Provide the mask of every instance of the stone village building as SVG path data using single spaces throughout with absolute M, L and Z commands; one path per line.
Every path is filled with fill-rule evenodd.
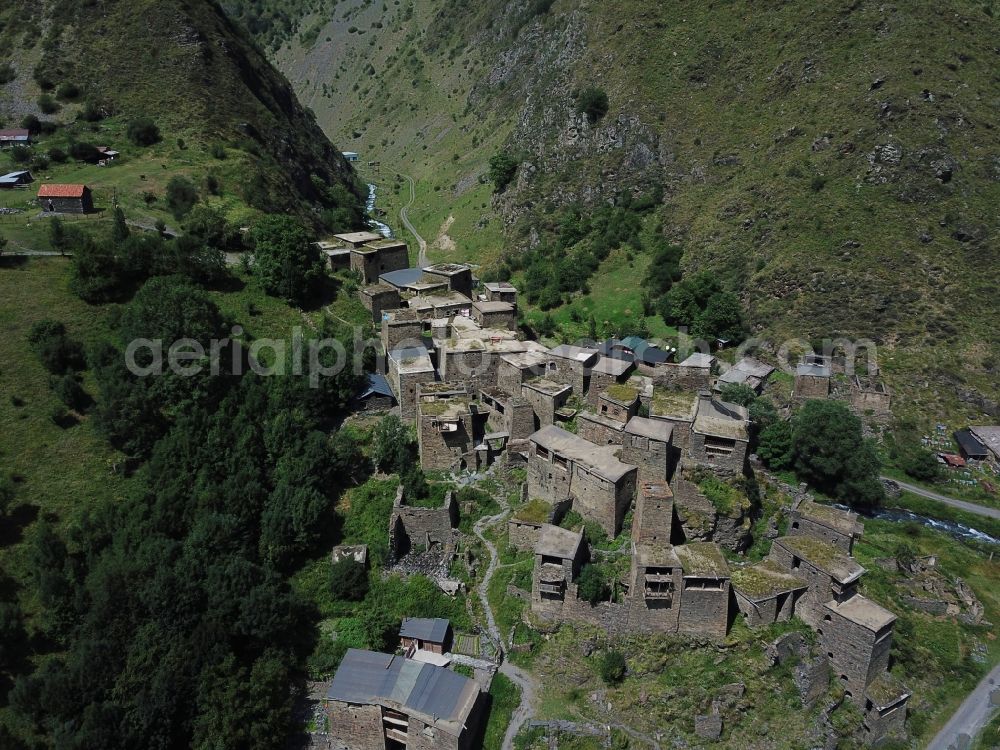
M 569 501 L 574 509 L 584 518 L 597 521 L 610 537 L 616 536 L 620 530 L 624 516 L 632 502 L 636 490 L 637 468 L 619 461 L 612 446 L 597 446 L 554 425 L 549 425 L 530 436 L 528 463 L 528 492 L 530 497 L 543 499 L 555 505 Z
M 631 374 L 632 363 L 588 348 L 562 345 L 549 350 L 487 320 L 426 301 L 452 294 L 472 295 L 463 270 L 456 268 L 435 276 L 433 269 L 389 273 L 382 281 L 398 291 L 402 305 L 416 300 L 417 308 L 382 310 L 383 343 L 388 351 L 387 378 L 399 401 L 403 419 L 417 421 L 422 466 L 446 470 L 478 468 L 513 450 L 527 456 L 526 514 L 510 518 L 511 544 L 535 551 L 531 598 L 533 614 L 544 619 L 577 619 L 603 627 L 610 633 L 655 632 L 724 637 L 734 613 L 741 613 L 752 627 L 799 616 L 814 629 L 836 679 L 862 710 L 867 735 L 872 742 L 902 727 L 908 695 L 887 674 L 894 616 L 856 591 L 863 569 L 849 555 L 863 528 L 855 514 L 807 501 L 792 508 L 787 535 L 775 540 L 767 560 L 730 569 L 711 533 L 691 540 L 674 505 L 674 492 L 683 510 L 693 469 L 731 480 L 744 474 L 749 437 L 747 409 L 711 396 L 713 357 L 699 354 L 644 379 Z M 570 507 L 614 537 L 634 505 L 630 568 L 616 583 L 616 600 L 591 604 L 578 598 L 578 578 L 591 553 L 580 532 L 552 526 Z M 398 496 L 393 509 L 391 543 L 397 556 L 411 547 L 453 549 L 457 533 L 457 508 L 450 494 L 441 508 L 411 508 Z M 796 397 L 826 396 L 830 379 L 822 363 L 806 363 L 796 382 Z M 757 386 L 769 369 L 752 362 L 739 367 L 734 381 Z M 516 293 L 487 289 L 486 300 L 513 304 L 495 295 Z M 579 435 L 556 426 L 575 416 Z M 433 343 L 400 347 L 410 338 Z
M 349 649 L 345 655 L 327 692 L 324 704 L 331 730 L 332 747 L 342 750 L 372 750 L 376 748 L 405 748 L 409 750 L 471 750 L 486 711 L 486 701 L 476 682 L 446 668 L 396 655 Z

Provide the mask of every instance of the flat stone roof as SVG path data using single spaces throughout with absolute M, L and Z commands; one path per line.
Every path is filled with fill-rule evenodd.
M 625 427 L 625 432 L 629 434 L 635 435 L 663 442 L 671 442 L 673 426 L 669 423 L 662 420 L 657 420 L 636 416 L 629 420 Z
M 556 396 L 573 389 L 570 385 L 554 382 L 541 377 L 534 377 L 524 382 L 522 386 L 527 387 L 549 396 Z
M 399 374 L 409 374 L 429 372 L 434 372 L 434 368 L 429 355 L 426 349 L 408 348 L 406 349 L 397 349 L 390 352 L 388 356 L 396 363 Z
M 824 604 L 826 608 L 871 631 L 876 632 L 896 621 L 896 616 L 886 609 L 860 594 L 856 594 L 842 603 L 831 601 Z
M 491 352 L 497 354 L 501 353 L 522 352 L 526 350 L 524 342 L 508 337 L 489 337 L 490 329 L 484 329 L 481 336 L 462 336 L 441 342 L 440 351 L 443 356 L 452 353 L 463 353 L 473 351 Z
M 471 268 L 468 264 L 452 263 L 439 263 L 427 266 L 423 269 L 427 272 L 449 276 L 464 272 L 471 272 Z
M 417 310 L 406 308 L 396 308 L 396 309 L 384 311 L 384 319 L 390 323 L 395 322 L 420 322 L 420 317 Z
M 395 287 L 381 282 L 364 287 L 361 291 L 362 293 L 368 296 L 372 296 L 389 293 L 396 293 L 397 291 Z
M 418 309 L 443 305 L 452 305 L 459 304 L 471 306 L 473 301 L 468 297 L 456 291 L 443 291 L 445 292 L 435 294 L 419 295 L 410 298 L 407 303 L 410 308 Z
M 602 414 L 587 410 L 581 410 L 578 415 L 578 419 L 584 419 L 602 425 L 607 428 L 619 432 L 625 431 L 625 423 Z
M 535 553 L 565 559 L 574 559 L 583 541 L 583 532 L 575 532 L 549 524 L 542 524 L 539 539 L 535 547 Z
M 529 350 L 525 352 L 503 355 L 500 360 L 520 369 L 529 369 L 540 365 L 544 365 L 548 360 L 548 356 L 545 352 Z
M 863 526 L 858 519 L 858 514 L 848 510 L 844 510 L 827 505 L 823 505 L 807 499 L 795 510 L 805 518 L 819 524 L 826 526 L 846 535 L 860 535 L 863 531 Z
M 699 398 L 697 405 L 697 411 L 693 426 L 694 430 L 700 434 L 742 440 L 748 439 L 748 425 L 749 417 L 747 408 L 736 404 L 706 398 Z
M 669 544 L 657 545 L 643 544 L 645 545 L 635 545 L 634 551 L 638 565 L 645 567 L 682 567 L 681 562 L 675 551 L 676 548 Z
M 632 361 L 603 356 L 591 367 L 592 372 L 607 374 L 615 377 L 619 377 L 632 369 L 634 365 Z
M 692 354 L 679 364 L 683 367 L 701 368 L 710 369 L 717 359 L 713 355 L 699 352 Z
M 517 291 L 516 287 L 508 282 L 484 282 L 483 287 L 491 291 L 509 293 Z
M 627 407 L 633 405 L 640 395 L 638 389 L 626 384 L 616 384 L 609 387 L 600 393 L 599 397 Z
M 382 239 L 380 234 L 368 231 L 358 231 L 332 235 L 336 239 L 351 244 L 358 244 L 372 242 Z
M 795 576 L 771 560 L 766 560 L 755 565 L 734 569 L 731 574 L 732 587 L 741 595 L 754 602 L 760 602 L 790 591 L 807 588 L 807 582 Z
M 750 376 L 761 379 L 767 379 L 776 369 L 772 366 L 750 357 L 745 357 L 736 362 L 731 370 L 747 373 Z
M 730 578 L 729 568 L 718 544 L 710 542 L 692 542 L 683 545 L 675 546 L 674 550 L 681 563 L 685 577 L 701 577 Z
M 596 350 L 566 344 L 562 344 L 550 350 L 550 356 L 572 360 L 588 366 L 592 366 L 600 355 Z
M 500 301 L 479 301 L 473 303 L 472 307 L 483 313 L 501 313 L 505 312 L 514 313 L 515 307 L 511 303 Z
M 685 421 L 693 421 L 696 413 L 698 399 L 697 394 L 687 391 L 676 391 L 654 388 L 650 406 L 650 412 L 651 416 L 667 417 Z
M 380 238 L 374 241 L 365 242 L 364 248 L 369 248 L 373 250 L 377 250 L 394 249 L 398 248 L 403 249 L 407 248 L 407 243 L 404 241 L 399 239 L 385 238 Z
M 851 557 L 829 543 L 810 536 L 787 536 L 776 539 L 775 543 L 780 544 L 793 553 L 829 575 L 842 584 L 850 583 L 861 577 L 866 570 Z
M 827 378 L 831 377 L 831 369 L 829 365 L 808 362 L 810 363 L 801 363 L 796 366 L 796 376 L 803 376 Z
M 554 425 L 547 425 L 528 438 L 537 445 L 564 456 L 579 464 L 584 468 L 595 473 L 612 482 L 616 482 L 631 472 L 636 471 L 636 467 L 622 462 L 615 456 L 619 446 L 598 446 L 563 429 Z

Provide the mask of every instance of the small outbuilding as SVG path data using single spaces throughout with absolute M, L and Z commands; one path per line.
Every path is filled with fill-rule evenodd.
M 417 650 L 423 650 L 438 654 L 443 654 L 451 651 L 453 638 L 452 629 L 449 620 L 442 618 L 404 618 L 400 628 L 400 637 L 401 645 L 405 651 L 412 646 Z
M 19 146 L 26 146 L 30 144 L 31 139 L 29 129 L 17 128 L 15 129 L 0 129 L 0 148 Z
M 12 172 L 0 176 L 0 189 L 9 189 L 21 187 L 25 187 L 35 180 L 30 172 L 26 170 Z
M 40 187 L 37 198 L 44 212 L 65 213 L 92 213 L 94 209 L 91 189 L 85 185 L 79 184 L 45 184 Z

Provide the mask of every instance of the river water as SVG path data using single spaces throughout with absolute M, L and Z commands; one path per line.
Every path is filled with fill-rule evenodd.
M 368 222 L 372 229 L 378 232 L 387 238 L 392 238 L 392 231 L 389 226 L 372 218 L 375 210 L 376 196 L 376 185 L 368 183 L 368 195 L 366 203 L 366 210 L 369 216 Z
M 1000 540 L 986 533 L 972 527 L 956 522 L 931 518 L 900 509 L 879 508 L 872 511 L 859 511 L 864 517 L 903 523 L 917 523 L 923 526 L 946 533 L 957 539 L 965 541 L 972 541 L 996 545 L 1000 545 Z M 848 510 L 847 506 L 837 505 L 836 507 Z

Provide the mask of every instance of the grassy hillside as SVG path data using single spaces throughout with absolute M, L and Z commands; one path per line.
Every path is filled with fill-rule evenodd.
M 276 61 L 332 138 L 382 166 L 369 172 L 394 194 L 396 172 L 414 176 L 418 192 L 411 217 L 437 257 L 467 258 L 489 267 L 556 233 L 568 205 L 587 209 L 662 186 L 665 197 L 646 227 L 683 246 L 685 271 L 709 269 L 740 296 L 752 333 L 775 338 L 867 337 L 881 345 L 883 369 L 912 413 L 965 419 L 978 413 L 955 396 L 956 385 L 998 401 L 996 289 L 1000 276 L 993 247 L 1000 228 L 994 207 L 1000 197 L 1000 133 L 997 129 L 996 22 L 990 4 L 917 2 L 897 7 L 861 0 L 814 7 L 792 4 L 763 8 L 746 3 L 586 3 L 575 0 L 471 4 L 448 0 L 390 3 L 349 1 L 283 4 L 290 23 L 264 36 Z M 585 319 L 605 289 L 598 271 L 585 293 L 569 297 L 553 314 L 557 320 Z M 485 180 L 489 158 L 500 150 L 520 163 L 513 183 L 497 198 Z M 591 123 L 578 107 L 579 93 L 590 86 L 608 94 L 608 112 Z M 623 309 L 639 308 L 643 265 L 639 265 Z M 612 310 L 609 329 L 635 327 L 636 318 Z M 252 25 L 264 17 L 244 2 L 244 20 Z M 410 198 L 403 182 L 399 203 Z
M 352 224 L 359 220 L 358 197 L 364 194 L 351 169 L 296 98 L 286 79 L 277 73 L 254 43 L 212 2 L 103 0 L 83 4 L 69 0 L 15 1 L 0 8 L 0 50 L 7 63 L 0 77 L 0 122 L 9 127 L 19 126 L 26 117 L 37 117 L 43 126 L 29 161 L 41 179 L 86 181 L 97 190 L 98 205 L 108 206 L 116 193 L 130 214 L 152 221 L 169 218 L 164 203 L 164 186 L 175 174 L 189 177 L 205 199 L 226 210 L 234 221 L 245 221 L 257 212 L 294 211 L 317 225 Z M 65 165 L 47 155 L 53 147 L 66 152 L 76 142 L 109 146 L 124 153 L 108 170 L 71 158 Z M 160 142 L 148 146 L 133 144 L 127 136 L 128 125 L 141 118 L 150 118 L 159 129 Z

